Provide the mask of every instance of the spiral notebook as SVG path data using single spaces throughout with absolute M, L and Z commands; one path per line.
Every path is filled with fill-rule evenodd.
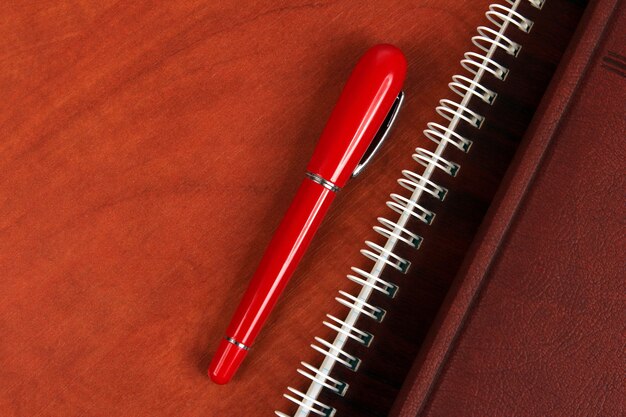
M 355 292 L 340 290 L 335 298 L 339 307 L 328 314 L 322 324 L 332 337 L 316 337 L 310 347 L 320 355 L 317 363 L 302 362 L 297 371 L 303 378 L 303 386 L 286 388 L 285 396 L 292 404 L 293 410 L 275 412 L 280 417 L 380 415 L 389 409 L 379 405 L 392 401 L 430 323 L 423 317 L 433 317 L 439 305 L 436 301 L 425 307 L 419 306 L 423 293 L 439 294 L 430 298 L 440 300 L 444 295 L 485 212 L 585 7 L 585 2 L 550 0 L 509 0 L 492 4 L 485 13 L 486 20 L 471 39 L 473 46 L 460 60 L 461 71 L 449 82 L 450 96 L 441 99 L 435 109 L 438 119 L 427 124 L 423 133 L 432 146 L 417 147 L 412 157 L 415 164 L 402 169 L 397 191 L 390 194 L 386 212 L 372 228 L 376 233 L 372 239 L 366 240 L 361 253 L 369 263 L 352 267 L 346 276 L 355 286 Z
M 622 278 L 625 249 L 619 242 L 622 238 L 623 200 L 604 197 L 626 187 L 626 176 L 614 174 L 626 167 L 623 139 L 626 135 L 626 3 L 619 0 L 598 0 L 590 5 L 547 91 L 480 230 L 439 313 L 429 337 L 394 404 L 390 417 L 481 416 L 621 416 L 626 414 L 626 386 L 623 382 L 623 317 L 615 311 L 624 309 L 626 281 Z

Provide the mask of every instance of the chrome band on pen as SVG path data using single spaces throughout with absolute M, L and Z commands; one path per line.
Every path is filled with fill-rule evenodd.
M 248 350 L 251 348 L 238 341 L 230 337 L 225 337 L 226 341 L 238 347 L 247 351 Z
M 329 190 L 335 192 L 337 192 L 341 189 L 333 183 L 325 179 L 319 175 L 311 172 L 307 171 L 305 175 L 310 179 L 315 182 L 321 185 L 325 188 Z

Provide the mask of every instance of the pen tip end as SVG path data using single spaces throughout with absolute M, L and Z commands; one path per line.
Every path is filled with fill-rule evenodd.
M 208 375 L 213 382 L 222 385 L 228 383 L 232 378 L 241 364 L 247 353 L 247 350 L 243 349 L 224 340 L 220 344 L 217 351 L 213 357 L 208 369 Z
M 209 367 L 208 375 L 213 382 L 217 384 L 222 385 L 227 384 L 230 380 L 230 378 L 225 375 L 218 372 L 216 372 L 210 368 Z

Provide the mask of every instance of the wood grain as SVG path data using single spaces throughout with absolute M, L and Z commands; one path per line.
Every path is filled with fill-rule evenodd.
M 437 100 L 446 95 L 447 84 L 490 1 L 396 0 L 386 2 L 328 1 L 184 1 L 43 1 L 33 2 L 6 1 L 0 5 L 0 255 L 0 412 L 4 416 L 263 416 L 290 406 L 282 396 L 288 384 L 303 389 L 305 381 L 294 371 L 301 360 L 317 362 L 320 356 L 308 347 L 314 336 L 327 334 L 321 323 L 326 312 L 339 309 L 333 299 L 337 290 L 354 288 L 344 278 L 351 265 L 367 265 L 359 252 L 377 216 L 388 214 L 384 203 L 401 169 L 415 166 L 410 157 L 413 147 L 426 144 L 420 132 L 433 117 Z M 379 41 L 393 43 L 403 49 L 409 61 L 406 104 L 392 137 L 372 165 L 343 191 L 236 380 L 226 386 L 213 385 L 205 374 L 208 361 L 271 235 L 303 175 L 304 168 L 332 106 L 358 56 Z M 373 373 L 370 379 L 386 398 L 370 415 L 384 415 L 399 387 L 403 374 L 386 384 Z M 405 340 L 403 359 L 415 353 L 423 336 L 424 321 L 419 323 L 420 333 Z M 434 299 L 444 293 L 447 284 L 429 281 Z M 382 343 L 395 327 L 375 329 Z M 342 415 L 357 415 L 365 406 L 356 404 Z M 492 183 L 478 204 L 482 207 L 496 185 Z M 396 322 L 419 312 L 408 305 L 407 316 L 397 315 Z M 376 345 L 386 356 L 389 345 Z M 436 310 L 436 299 L 427 311 Z

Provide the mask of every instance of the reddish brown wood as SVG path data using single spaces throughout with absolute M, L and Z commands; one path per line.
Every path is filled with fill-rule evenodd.
M 2 416 L 261 416 L 290 406 L 281 396 L 289 384 L 303 389 L 305 381 L 294 371 L 301 360 L 319 361 L 319 356 L 308 347 L 314 336 L 327 333 L 320 323 L 327 311 L 336 311 L 335 291 L 351 287 L 344 278 L 351 265 L 367 265 L 358 252 L 377 216 L 388 214 L 384 203 L 401 169 L 415 165 L 409 158 L 414 147 L 425 142 L 420 132 L 431 119 L 475 27 L 480 24 L 489 1 L 399 0 L 380 2 L 251 2 L 47 1 L 30 2 L 7 1 L 0 6 L 0 318 L 0 408 Z M 391 139 L 369 168 L 343 190 L 237 378 L 227 386 L 216 386 L 205 376 L 208 362 L 243 291 L 302 176 L 322 127 L 355 61 L 369 46 L 381 42 L 395 43 L 409 59 L 406 104 Z

